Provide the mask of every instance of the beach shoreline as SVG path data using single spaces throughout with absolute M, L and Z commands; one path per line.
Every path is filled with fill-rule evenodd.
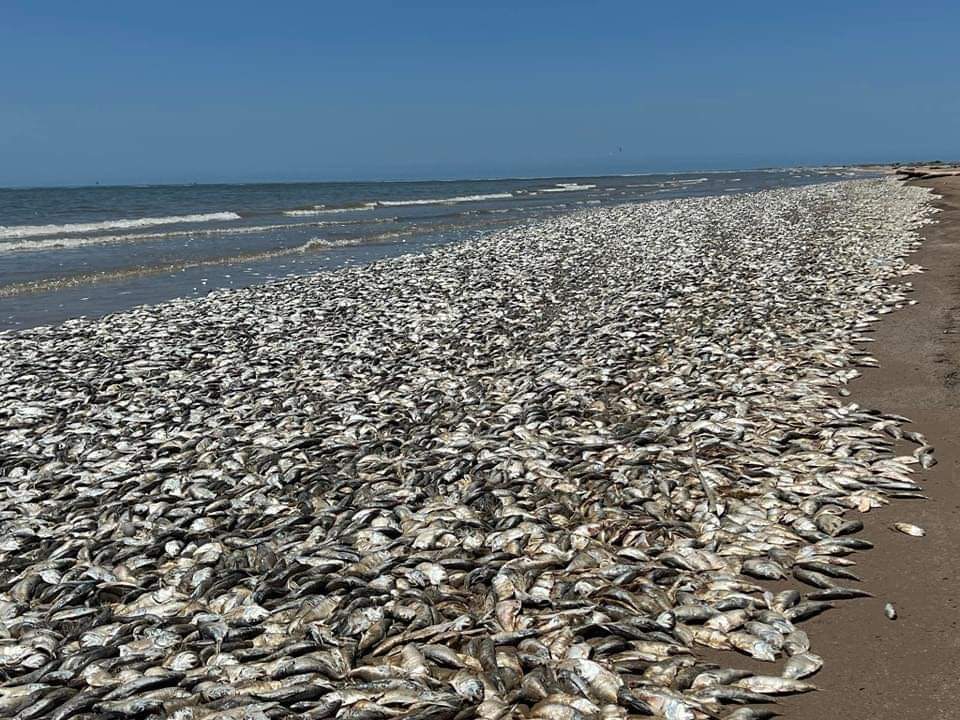
M 909 182 L 943 196 L 934 201 L 937 222 L 922 229 L 924 241 L 908 261 L 925 267 L 925 273 L 911 276 L 916 304 L 902 308 L 876 325 L 870 350 L 880 363 L 879 368 L 864 368 L 862 377 L 852 382 L 850 401 L 910 417 L 913 429 L 923 432 L 935 447 L 938 464 L 920 474 L 930 500 L 895 504 L 860 516 L 866 527 L 860 535 L 877 543 L 875 549 L 858 557 L 858 573 L 876 597 L 847 603 L 842 608 L 809 621 L 808 630 L 826 664 L 816 678 L 820 692 L 783 699 L 780 710 L 790 720 L 897 718 L 901 720 L 949 720 L 960 715 L 960 686 L 955 669 L 960 665 L 960 538 L 960 435 L 960 371 L 960 176 L 943 175 Z M 890 531 L 890 524 L 905 520 L 927 529 L 926 537 L 916 538 Z M 882 613 L 886 601 L 896 606 L 899 618 L 891 622 Z
M 837 168 L 782 169 L 725 173 L 595 177 L 576 180 L 558 178 L 442 183 L 361 183 L 171 187 L 0 189 L 0 331 L 50 325 L 81 315 L 90 318 L 183 297 L 202 297 L 215 289 L 248 287 L 286 277 L 303 276 L 430 248 L 584 209 L 686 197 L 733 194 L 876 175 L 878 171 Z

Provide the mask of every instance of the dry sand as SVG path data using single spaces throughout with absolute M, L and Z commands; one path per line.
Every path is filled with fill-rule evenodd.
M 939 464 L 925 473 L 929 502 L 895 501 L 894 506 L 862 516 L 867 527 L 861 535 L 877 543 L 875 550 L 857 556 L 865 588 L 875 593 L 877 598 L 843 602 L 842 607 L 804 624 L 816 652 L 824 657 L 825 669 L 814 678 L 821 691 L 784 700 L 778 710 L 792 720 L 931 720 L 960 718 L 960 456 L 960 176 L 915 181 L 918 185 L 934 188 L 944 199 L 937 201 L 939 223 L 925 227 L 925 243 L 911 259 L 928 270 L 925 274 L 912 276 L 917 304 L 902 310 L 878 324 L 870 350 L 882 364 L 879 369 L 865 369 L 864 377 L 851 384 L 853 402 L 909 416 L 935 447 Z M 888 526 L 899 520 L 925 527 L 928 536 L 918 539 L 891 531 Z M 896 607 L 900 617 L 893 622 L 884 617 L 883 606 L 888 600 Z
M 932 179 L 960 175 L 960 165 L 939 163 L 931 165 L 902 166 L 889 169 L 904 179 Z

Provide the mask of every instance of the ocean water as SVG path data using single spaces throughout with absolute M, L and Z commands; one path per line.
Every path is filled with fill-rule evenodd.
M 58 323 L 77 316 L 93 317 L 178 297 L 203 295 L 216 288 L 245 286 L 426 249 L 508 226 L 578 209 L 660 199 L 733 193 L 846 179 L 865 174 L 845 169 L 787 169 L 735 172 L 458 181 L 298 183 L 0 189 L 0 331 Z

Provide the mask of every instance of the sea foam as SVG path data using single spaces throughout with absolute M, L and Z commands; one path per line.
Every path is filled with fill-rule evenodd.
M 95 223 L 75 223 L 59 225 L 46 225 L 0 226 L 0 239 L 11 239 L 68 234 L 84 234 L 107 230 L 138 228 L 170 224 L 211 222 L 216 221 L 227 221 L 240 219 L 241 216 L 233 212 L 219 212 L 213 213 L 111 220 Z
M 317 205 L 312 208 L 288 210 L 283 212 L 284 215 L 293 217 L 321 215 L 331 213 L 354 212 L 373 209 L 380 207 L 392 207 L 445 204 L 451 204 L 499 199 L 511 199 L 515 196 L 511 193 L 498 193 L 482 194 L 434 198 L 421 198 L 415 199 L 370 201 L 362 204 L 342 207 L 329 207 L 322 205 Z
M 558 183 L 555 187 L 541 189 L 537 192 L 548 192 L 553 193 L 583 191 L 597 188 L 595 184 L 562 183 Z
M 292 222 L 268 225 L 204 228 L 159 232 L 111 235 L 91 235 L 76 237 L 45 237 L 21 239 L 17 238 L 0 243 L 0 253 L 16 251 L 42 251 L 56 249 L 66 249 L 97 245 L 133 243 L 176 238 L 224 235 L 242 235 L 279 230 L 322 226 L 341 223 L 315 222 Z
M 492 193 L 488 194 L 481 194 L 449 197 L 443 198 L 429 198 L 391 201 L 378 201 L 378 205 L 386 207 L 416 205 L 447 204 L 451 204 L 465 202 L 473 202 L 498 199 L 509 199 L 513 198 L 513 193 Z
M 375 202 L 368 202 L 360 205 L 354 205 L 342 207 L 330 207 L 319 205 L 312 208 L 288 210 L 283 212 L 284 215 L 294 217 L 301 217 L 362 211 L 376 208 L 378 204 Z

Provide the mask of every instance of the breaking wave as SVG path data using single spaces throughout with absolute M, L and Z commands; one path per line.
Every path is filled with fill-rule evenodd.
M 420 198 L 397 200 L 380 200 L 351 205 L 330 207 L 323 205 L 317 205 L 311 208 L 303 208 L 284 211 L 284 215 L 296 217 L 321 215 L 335 213 L 355 212 L 383 207 L 393 207 L 427 205 L 450 204 L 500 199 L 511 199 L 515 196 L 509 192 L 481 194 L 434 198 Z
M 112 220 L 94 223 L 73 223 L 61 225 L 15 226 L 0 226 L 0 239 L 13 239 L 46 236 L 58 234 L 83 234 L 107 230 L 138 228 L 170 224 L 197 223 L 235 220 L 242 219 L 239 214 L 232 212 L 213 213 Z
M 497 199 L 513 199 L 513 193 L 491 193 L 485 194 L 458 196 L 443 198 L 433 198 L 415 199 L 391 201 L 378 201 L 377 205 L 385 207 L 416 205 L 447 204 L 466 202 L 472 202 Z
M 597 188 L 595 184 L 563 183 L 559 183 L 554 187 L 541 189 L 536 192 L 548 192 L 553 193 L 583 191 Z
M 398 217 L 385 217 L 374 219 L 276 223 L 265 225 L 201 228 L 160 232 L 72 237 L 60 237 L 28 239 L 9 242 L 0 242 L 0 254 L 11 252 L 23 252 L 78 248 L 88 246 L 144 242 L 177 238 L 192 238 L 204 236 L 243 235 L 262 233 L 273 231 L 298 230 L 305 228 L 342 227 L 357 225 L 376 225 L 396 222 Z
M 366 210 L 372 209 L 377 207 L 377 202 L 370 202 L 357 205 L 353 205 L 338 207 L 329 207 L 322 205 L 315 206 L 312 208 L 305 208 L 283 211 L 284 215 L 293 217 L 314 216 L 328 214 L 333 214 Z

